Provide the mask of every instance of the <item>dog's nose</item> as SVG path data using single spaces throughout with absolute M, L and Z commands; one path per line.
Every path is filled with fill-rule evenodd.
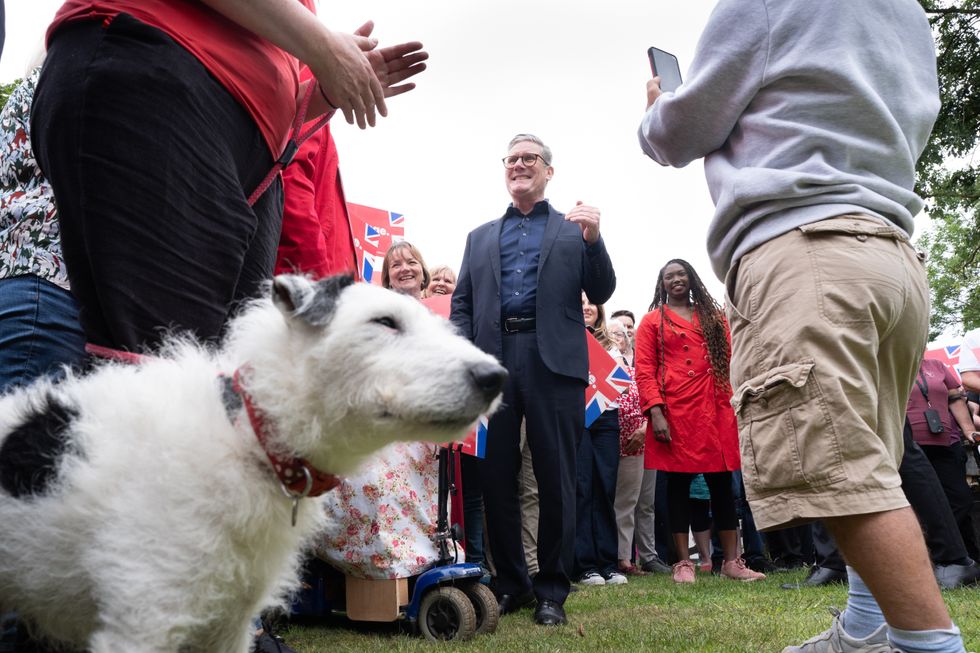
M 495 398 L 499 393 L 507 377 L 507 373 L 506 369 L 496 363 L 482 362 L 470 367 L 469 372 L 477 389 L 481 392 L 485 399 L 489 401 Z

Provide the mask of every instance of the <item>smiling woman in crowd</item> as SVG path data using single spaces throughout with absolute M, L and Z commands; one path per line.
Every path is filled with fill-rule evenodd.
M 400 293 L 409 295 L 417 299 L 421 299 L 423 290 L 429 286 L 430 276 L 420 252 L 415 246 L 406 241 L 400 241 L 391 245 L 386 253 L 382 267 L 382 286 Z
M 636 332 L 635 370 L 642 412 L 649 417 L 645 448 L 645 468 L 665 471 L 667 475 L 668 519 L 679 562 L 673 566 L 673 580 L 679 583 L 695 583 L 694 567 L 688 552 L 688 532 L 690 525 L 689 492 L 693 477 L 702 472 L 710 490 L 712 512 L 724 553 L 721 576 L 746 581 L 761 579 L 764 575 L 747 568 L 737 552 L 737 522 L 731 472 L 740 468 L 736 419 L 730 403 L 732 391 L 729 381 L 730 335 L 721 310 L 689 263 L 680 259 L 672 259 L 660 270 L 653 303 Z
M 457 277 L 455 271 L 447 265 L 439 265 L 434 267 L 429 271 L 430 281 L 424 293 L 427 298 L 436 295 L 446 295 L 451 296 L 456 286 Z

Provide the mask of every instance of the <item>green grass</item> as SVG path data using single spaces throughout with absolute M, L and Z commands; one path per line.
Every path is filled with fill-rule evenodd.
M 497 632 L 462 643 L 431 644 L 420 637 L 400 632 L 396 625 L 355 623 L 338 616 L 315 624 L 294 624 L 283 634 L 286 642 L 301 653 L 328 651 L 376 652 L 489 651 L 493 653 L 641 651 L 655 653 L 764 653 L 781 651 L 784 646 L 798 643 L 830 626 L 829 606 L 845 607 L 846 590 L 842 585 L 788 592 L 778 586 L 803 579 L 805 571 L 772 574 L 764 581 L 746 584 L 700 574 L 694 586 L 677 586 L 665 574 L 631 579 L 628 585 L 584 588 L 570 595 L 566 605 L 570 624 L 555 629 L 535 626 L 530 610 L 502 617 Z M 980 590 L 973 588 L 943 592 L 952 615 L 964 635 L 968 651 L 980 651 Z

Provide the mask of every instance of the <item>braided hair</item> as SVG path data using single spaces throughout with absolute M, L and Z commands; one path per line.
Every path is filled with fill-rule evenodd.
M 664 326 L 672 323 L 664 310 L 668 295 L 663 279 L 666 268 L 673 264 L 680 265 L 687 274 L 689 286 L 689 297 L 699 321 L 708 352 L 709 360 L 716 381 L 722 389 L 730 387 L 729 366 L 731 352 L 727 337 L 722 308 L 711 295 L 690 263 L 682 259 L 671 259 L 658 272 L 656 290 L 649 311 L 658 310 L 661 318 L 659 327 L 660 345 L 660 364 L 662 376 L 666 374 L 663 362 Z

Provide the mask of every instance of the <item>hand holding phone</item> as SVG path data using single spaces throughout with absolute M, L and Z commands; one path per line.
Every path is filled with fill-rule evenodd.
M 652 73 L 655 77 L 660 76 L 660 89 L 665 92 L 674 91 L 681 85 L 682 81 L 680 70 L 677 58 L 672 54 L 654 47 L 649 47 L 648 52 Z

